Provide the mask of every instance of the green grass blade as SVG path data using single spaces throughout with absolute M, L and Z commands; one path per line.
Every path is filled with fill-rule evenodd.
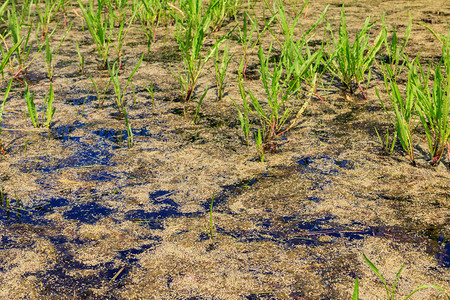
M 201 108 L 201 105 L 208 91 L 208 89 L 206 89 L 199 101 L 197 107 L 196 112 L 194 118 L 194 122 L 193 120 L 194 124 L 195 124 L 199 113 Z
M 144 55 L 143 53 L 139 61 L 135 67 L 132 72 L 131 72 L 126 84 L 125 91 L 127 87 L 131 81 L 133 77 L 139 68 L 143 60 L 144 56 Z
M 54 108 L 53 107 L 54 94 L 53 85 L 54 84 L 50 83 L 50 87 L 48 97 L 47 107 L 46 114 L 46 127 L 49 128 L 50 126 L 50 124 L 56 109 Z
M 447 299 L 450 299 L 450 297 L 444 289 L 438 286 L 434 285 L 421 285 L 415 289 L 403 299 L 406 300 L 408 299 L 417 292 L 423 289 L 427 289 L 430 288 L 435 289 L 441 291 L 447 295 Z
M 14 44 L 14 46 L 10 48 L 8 52 L 7 52 L 4 56 L 2 52 L 2 60 L 0 64 L 0 73 L 4 74 L 3 73 L 4 68 L 9 61 L 10 58 L 13 53 L 16 52 L 22 43 L 22 42 L 24 38 L 23 36 L 18 42 Z
M 353 292 L 352 300 L 359 300 L 359 285 L 358 278 L 355 278 L 355 280 Z
M 4 93 L 3 98 L 2 105 L 1 103 L 0 110 L 0 149 L 2 149 L 1 136 L 1 124 L 3 120 L 3 113 L 6 102 L 12 85 L 13 79 L 11 79 Z
M 9 0 L 6 0 L 2 6 L 0 6 L 0 18 L 1 18 L 6 10 L 6 8 L 9 2 Z
M 379 271 L 373 263 L 367 258 L 365 254 L 363 254 L 363 256 L 366 262 L 370 268 L 382 281 L 385 287 L 387 286 L 385 279 L 383 277 Z
M 26 83 L 26 86 L 25 97 L 29 114 L 32 121 L 32 123 L 35 128 L 39 127 L 39 121 L 37 116 L 37 112 L 35 107 L 34 98 L 34 93 L 30 93 L 28 85 Z
M 126 106 L 122 106 L 122 111 L 124 116 L 127 133 L 128 147 L 131 148 L 134 144 L 133 138 L 133 134 L 131 126 L 129 122 L 127 113 L 125 107 Z

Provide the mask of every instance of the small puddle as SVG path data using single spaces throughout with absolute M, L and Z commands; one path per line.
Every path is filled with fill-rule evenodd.
M 47 213 L 53 212 L 54 208 L 64 206 L 68 204 L 68 200 L 63 198 L 52 198 L 48 200 L 38 202 L 42 202 L 41 203 L 31 207 L 25 207 L 20 199 L 16 195 L 14 198 L 8 197 L 10 196 L 2 191 L 0 193 L 0 223 L 7 224 L 11 225 L 16 223 L 21 224 L 40 225 L 44 225 L 49 223 L 43 218 Z
M 108 216 L 115 211 L 111 209 L 99 204 L 96 202 L 90 202 L 85 204 L 75 206 L 69 210 L 64 213 L 63 216 L 68 219 L 75 220 L 84 223 L 89 224 L 93 224 L 102 219 Z
M 339 168 L 346 169 L 354 169 L 354 165 L 353 162 L 345 159 L 343 160 L 336 160 L 330 157 L 326 156 L 319 156 L 315 157 L 304 157 L 298 160 L 297 159 L 297 163 L 300 167 L 299 171 L 303 174 L 308 173 L 316 173 L 322 175 L 337 175 L 339 171 L 338 167 Z
M 98 97 L 93 95 L 88 95 L 83 97 L 71 99 L 66 100 L 66 103 L 76 106 L 78 106 L 91 103 L 92 102 L 96 102 L 98 99 Z
M 228 231 L 221 228 L 215 229 L 219 233 L 231 236 L 240 241 L 245 243 L 249 242 L 270 241 L 282 244 L 288 247 L 293 247 L 300 244 L 317 245 L 337 242 L 337 239 L 345 238 L 349 241 L 360 240 L 370 236 L 389 239 L 395 243 L 404 244 L 409 244 L 425 248 L 425 252 L 433 256 L 437 259 L 439 265 L 443 267 L 450 267 L 450 245 L 449 241 L 445 239 L 442 229 L 436 229 L 421 231 L 417 228 L 406 228 L 395 226 L 384 226 L 370 227 L 356 223 L 349 226 L 345 226 L 337 224 L 335 218 L 329 214 L 309 221 L 304 221 L 297 216 L 287 216 L 275 219 L 265 219 L 257 223 L 257 228 L 249 231 L 238 230 Z M 205 236 L 201 236 L 200 240 L 205 239 Z
M 334 218 L 330 214 L 310 221 L 299 220 L 297 216 L 287 216 L 279 218 L 275 220 L 267 219 L 261 221 L 257 224 L 258 228 L 250 231 L 227 231 L 222 228 L 218 228 L 216 232 L 232 236 L 242 242 L 249 242 L 270 241 L 282 244 L 289 247 L 293 247 L 300 244 L 321 244 L 334 242 L 332 238 L 346 238 L 350 241 L 357 239 L 363 239 L 365 235 L 372 234 L 371 228 L 364 228 L 357 230 L 335 224 Z M 329 238 L 320 238 L 326 236 Z
M 128 142 L 128 134 L 127 130 L 101 129 L 103 130 L 99 130 L 93 131 L 93 134 L 97 135 L 104 139 L 109 141 L 120 147 L 126 146 Z M 144 127 L 140 129 L 132 129 L 133 136 L 149 137 L 153 136 L 151 132 L 145 127 Z M 113 149 L 118 148 L 115 146 L 113 146 Z
M 252 179 L 243 180 L 235 184 L 228 185 L 222 186 L 222 190 L 220 194 L 214 196 L 213 209 L 219 206 L 224 202 L 230 197 L 233 197 L 241 195 L 243 193 L 256 183 L 260 179 L 256 178 L 250 178 Z M 211 198 L 201 205 L 209 212 L 211 204 Z M 268 173 L 264 173 L 262 177 L 266 177 Z
M 164 229 L 163 224 L 164 219 L 178 217 L 190 217 L 202 215 L 202 212 L 184 213 L 179 212 L 179 206 L 174 200 L 170 199 L 170 195 L 172 195 L 172 192 L 160 190 L 149 193 L 149 201 L 159 208 L 155 211 L 147 211 L 142 209 L 130 210 L 125 213 L 125 219 L 145 225 L 152 229 Z
M 100 142 L 93 145 L 78 141 L 75 148 L 76 152 L 75 154 L 63 159 L 58 159 L 48 156 L 44 156 L 29 158 L 25 158 L 20 162 L 13 165 L 22 172 L 27 173 L 35 171 L 38 171 L 46 173 L 50 173 L 61 169 L 100 166 L 115 166 L 116 164 L 110 161 L 113 155 L 110 151 L 111 147 L 109 145 Z
M 319 156 L 313 157 L 307 156 L 309 157 L 303 157 L 296 161 L 297 165 L 295 168 L 295 170 L 304 176 L 301 177 L 314 183 L 312 189 L 316 189 L 321 190 L 326 186 L 331 184 L 334 176 L 338 175 L 341 169 L 345 169 L 349 170 L 354 168 L 354 164 L 352 161 L 344 159 L 345 160 L 336 160 L 330 157 L 326 156 Z
M 68 249 L 63 248 L 56 246 L 61 257 L 59 263 L 53 268 L 40 275 L 44 283 L 42 293 L 45 294 L 74 295 L 77 299 L 95 299 L 97 298 L 94 292 L 94 288 L 103 285 L 105 280 L 109 280 L 108 287 L 112 289 L 120 288 L 131 270 L 131 265 L 137 261 L 136 256 L 153 248 L 157 242 L 152 242 L 149 244 L 145 244 L 135 248 L 117 252 L 118 256 L 119 262 L 109 262 L 96 265 L 87 265 L 75 260 Z M 77 270 L 77 272 L 83 272 L 93 274 L 81 276 L 71 273 L 70 270 Z M 73 291 L 74 287 L 76 287 L 76 292 Z
M 42 135 L 47 135 L 49 138 L 59 140 L 66 142 L 70 140 L 76 141 L 80 141 L 80 137 L 71 137 L 70 134 L 75 131 L 75 130 L 83 127 L 87 125 L 78 121 L 75 121 L 73 124 L 54 127 L 47 133 L 42 133 Z

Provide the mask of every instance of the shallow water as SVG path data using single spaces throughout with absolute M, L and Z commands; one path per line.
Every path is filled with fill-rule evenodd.
M 100 108 L 87 73 L 91 73 L 100 84 L 106 84 L 107 78 L 97 67 L 95 48 L 75 12 L 69 14 L 74 24 L 55 61 L 56 114 L 49 130 L 31 130 L 30 121 L 23 120 L 26 109 L 21 94 L 23 87 L 17 82 L 4 114 L 2 138 L 7 156 L 0 158 L 0 175 L 3 194 L 0 209 L 0 263 L 1 298 L 59 299 L 67 297 L 93 299 L 350 299 L 355 276 L 359 278 L 361 299 L 381 299 L 385 294 L 383 286 L 365 263 L 362 254 L 366 254 L 391 283 L 402 263 L 406 266 L 400 279 L 399 294 L 404 295 L 421 284 L 436 284 L 448 290 L 450 274 L 449 162 L 445 160 L 431 169 L 424 141 L 416 141 L 417 167 L 412 167 L 398 146 L 391 156 L 381 151 L 374 128 L 382 132 L 393 129 L 376 96 L 374 87 L 381 89 L 384 83 L 375 69 L 367 100 L 358 95 L 349 95 L 324 75 L 325 85 L 317 91 L 326 101 L 313 100 L 298 125 L 277 140 L 274 153 L 267 153 L 264 163 L 260 162 L 254 147 L 245 145 L 233 100 L 241 101 L 236 77 L 241 49 L 237 39 L 230 39 L 230 50 L 237 53 L 231 63 L 227 79 L 226 95 L 223 101 L 217 100 L 212 61 L 208 63 L 194 92 L 195 98 L 209 87 L 197 125 L 192 122 L 197 103 L 184 106 L 178 86 L 169 69 L 181 66 L 176 44 L 165 28 L 157 32 L 157 41 L 133 80 L 136 100 L 129 89 L 126 99 L 135 145 L 129 150 L 127 131 L 110 92 L 106 96 L 104 107 Z M 441 33 L 450 16 L 444 1 L 345 1 L 349 32 L 356 32 L 367 15 L 379 20 L 382 10 L 386 10 L 386 21 L 402 33 L 408 21 L 406 9 L 411 9 L 414 26 L 407 52 L 411 56 L 420 52 L 424 60 L 439 57 L 439 43 L 417 21 L 425 22 Z M 124 82 L 145 48 L 145 37 L 137 30 L 131 30 L 124 54 L 124 69 L 120 76 Z M 30 68 L 28 78 L 32 83 L 39 109 L 49 84 L 40 56 Z M 260 100 L 265 97 L 259 78 L 257 50 L 251 50 L 246 85 Z M 301 24 L 311 24 L 326 5 L 323 0 L 311 4 Z M 86 74 L 79 73 L 74 48 L 76 40 L 86 56 Z M 336 25 L 342 2 L 333 1 L 327 16 Z M 424 290 L 416 299 L 429 299 L 434 291 Z M 154 84 L 155 106 L 145 87 Z M 272 35 L 266 34 L 260 42 L 268 47 Z M 255 9 L 263 17 L 264 4 L 258 2 Z M 213 197 L 212 216 L 213 238 L 211 234 L 210 206 Z M 230 22 L 217 35 L 234 27 Z M 291 107 L 296 111 L 302 104 L 293 102 Z M 64 34 L 61 27 L 56 34 Z

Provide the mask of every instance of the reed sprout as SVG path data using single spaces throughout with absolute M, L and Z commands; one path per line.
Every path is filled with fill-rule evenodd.
M 198 79 L 204 66 L 214 54 L 217 47 L 229 34 L 218 40 L 208 51 L 206 55 L 200 55 L 207 35 L 207 31 L 211 24 L 212 18 L 211 11 L 215 5 L 209 6 L 206 10 L 202 8 L 202 0 L 186 0 L 180 9 L 175 9 L 173 16 L 175 20 L 176 26 L 175 36 L 183 59 L 184 72 L 177 71 L 177 74 L 173 73 L 175 78 L 179 81 L 185 102 L 189 102 L 191 98 Z
M 103 106 L 107 91 L 112 81 L 110 77 L 110 79 L 105 86 L 102 91 L 99 83 L 96 82 L 91 74 L 89 74 L 89 78 L 90 78 L 95 90 L 97 95 L 98 105 L 99 108 L 102 108 Z
M 47 74 L 51 82 L 53 82 L 54 68 L 54 54 L 58 53 L 71 27 L 72 23 L 70 23 L 70 25 L 61 39 L 57 48 L 55 50 L 54 48 L 50 46 L 50 39 L 53 35 L 56 29 L 50 33 L 45 36 L 45 41 L 43 45 L 39 47 L 44 49 L 44 51 L 42 51 L 42 55 L 43 55 L 46 66 L 47 72 Z M 78 43 L 77 46 L 78 48 Z
M 210 218 L 210 239 L 212 240 L 214 237 L 214 232 L 213 215 L 213 209 L 214 199 L 215 193 L 213 193 L 211 200 L 209 216 Z
M 133 9 L 138 10 L 137 17 L 140 22 L 143 31 L 147 38 L 147 50 L 149 54 L 151 50 L 151 45 L 156 42 L 156 30 L 161 21 L 166 17 L 167 0 L 147 0 L 137 1 L 135 0 L 135 8 Z M 141 9 L 141 4 L 142 2 L 143 9 Z
M 224 95 L 224 90 L 225 86 L 224 83 L 228 67 L 229 64 L 234 54 L 230 55 L 229 54 L 229 47 L 228 42 L 225 46 L 221 60 L 219 57 L 219 50 L 220 49 L 216 48 L 214 65 L 215 69 L 215 75 L 217 86 L 217 92 L 219 100 L 222 100 Z
M 110 33 L 108 37 L 110 45 L 116 50 L 118 58 L 119 64 L 119 70 L 122 66 L 122 61 L 123 47 L 125 40 L 125 38 L 129 31 L 135 19 L 138 12 L 136 9 L 128 20 L 126 20 L 126 11 L 123 9 L 127 2 L 124 0 L 120 0 L 123 1 L 115 5 L 119 8 L 115 10 L 114 9 L 110 2 L 109 8 L 110 16 L 110 23 L 113 23 L 110 26 Z M 117 19 L 119 23 L 116 29 L 113 21 Z M 118 16 L 114 15 L 117 11 Z
M 87 25 L 89 31 L 96 45 L 97 51 L 100 58 L 100 63 L 99 67 L 103 69 L 107 67 L 108 58 L 110 46 L 110 38 L 108 35 L 108 31 L 112 30 L 113 25 L 113 20 L 110 20 L 110 16 L 106 16 L 103 12 L 105 5 L 107 0 L 100 0 L 98 1 L 96 9 L 94 7 L 94 1 L 90 0 L 86 8 L 83 4 L 81 0 L 78 0 L 78 3 L 83 15 Z
M 358 32 L 353 44 L 350 43 L 349 35 L 347 29 L 344 6 L 342 6 L 341 13 L 341 21 L 338 36 L 334 35 L 330 24 L 327 23 L 334 49 L 329 56 L 330 58 L 330 64 L 328 64 L 328 68 L 332 74 L 340 79 L 340 80 L 351 93 L 355 93 L 354 84 L 358 87 L 365 99 L 366 95 L 361 85 L 366 78 L 366 72 L 368 72 L 367 81 L 370 81 L 371 73 L 369 69 L 376 55 L 379 51 L 384 43 L 386 36 L 386 28 L 383 26 L 371 46 L 369 42 L 370 38 L 369 31 L 375 22 L 370 23 L 370 17 L 366 18 L 363 27 Z
M 237 103 L 232 99 L 233 102 L 238 112 L 239 121 L 240 121 L 241 128 L 244 134 L 244 138 L 247 145 L 248 147 L 249 145 L 250 127 L 250 119 L 249 117 L 251 112 L 248 99 L 247 98 L 247 94 L 244 85 L 243 80 L 244 82 L 242 71 L 240 71 L 238 81 L 239 79 L 239 89 L 242 101 L 243 101 L 243 106 L 242 110 L 238 107 Z
M 415 98 L 414 75 L 410 72 L 408 76 L 408 81 L 406 87 L 406 92 L 403 96 L 398 85 L 394 78 L 393 70 L 389 68 L 385 67 L 386 76 L 384 76 L 386 89 L 389 97 L 389 100 L 392 105 L 394 112 L 394 118 L 391 117 L 379 93 L 378 89 L 376 89 L 376 93 L 381 103 L 383 108 L 389 115 L 392 122 L 395 126 L 396 131 L 393 142 L 398 138 L 405 152 L 407 153 L 412 164 L 415 165 L 413 141 L 412 131 L 415 125 L 415 117 L 414 113 L 415 109 Z
M 44 100 L 41 117 L 40 119 L 37 111 L 34 99 L 34 92 L 31 92 L 27 83 L 25 81 L 25 90 L 24 97 L 26 101 L 28 112 L 33 125 L 35 128 L 39 128 L 44 124 L 46 128 L 50 128 L 50 124 L 55 112 L 55 108 L 53 108 L 54 94 L 53 85 L 54 84 L 50 83 L 49 91 Z
M 34 101 L 34 91 L 32 94 L 29 89 L 28 84 L 26 84 L 26 89 L 24 94 L 24 98 L 25 98 L 28 110 L 29 115 L 31 119 L 32 123 L 35 128 L 39 127 L 40 125 L 37 112 Z
M 0 150 L 4 155 L 5 153 L 3 146 L 1 137 L 2 129 L 1 125 L 3 121 L 3 113 L 8 96 L 11 89 L 13 79 L 11 79 L 4 93 L 2 103 L 0 107 Z
M 426 74 L 416 59 L 414 64 L 410 65 L 410 71 L 414 77 L 414 89 L 417 100 L 417 111 L 426 134 L 429 149 L 432 161 L 432 165 L 436 165 L 440 160 L 446 148 L 450 154 L 449 142 L 450 132 L 450 121 L 449 117 L 450 111 L 450 29 L 447 37 L 443 36 L 442 40 L 442 58 L 440 62 L 434 66 L 434 70 L 428 70 Z M 432 84 L 430 81 L 431 73 L 434 78 Z M 441 73 L 444 66 L 445 74 Z
M 130 74 L 124 86 L 121 85 L 119 77 L 119 60 L 117 59 L 112 65 L 108 65 L 108 69 L 110 76 L 110 81 L 112 84 L 114 89 L 116 101 L 119 110 L 123 115 L 127 132 L 128 147 L 131 148 L 133 145 L 133 134 L 126 110 L 125 105 L 125 98 L 127 90 L 131 82 L 133 77 L 142 63 L 144 55 L 143 54 L 135 67 Z
M 387 37 L 385 40 L 386 58 L 388 62 L 384 66 L 391 68 L 394 81 L 402 71 L 405 66 L 407 65 L 408 59 L 404 53 L 407 44 L 409 39 L 412 27 L 412 20 L 410 15 L 410 20 L 406 29 L 402 40 L 398 37 L 397 33 L 394 27 L 392 27 L 392 39 L 389 44 Z M 383 18 L 383 27 L 386 27 L 384 16 Z
M 45 110 L 46 116 L 46 121 L 45 125 L 48 129 L 50 126 L 50 124 L 53 117 L 56 109 L 53 107 L 54 95 L 53 85 L 51 82 L 50 85 L 49 91 L 45 98 L 43 111 L 43 115 Z M 43 117 L 40 118 L 43 119 Z
M 84 53 L 81 53 L 78 42 L 76 42 L 77 56 L 78 54 L 79 63 L 78 68 L 79 66 L 80 71 L 82 74 L 85 73 L 85 58 Z
M 152 108 L 156 107 L 155 106 L 155 102 L 154 89 L 153 83 L 150 83 L 149 86 L 144 86 L 147 91 L 150 95 L 152 100 Z
M 125 100 L 126 92 L 131 82 L 133 77 L 137 71 L 141 64 L 143 60 L 143 54 L 140 59 L 130 74 L 124 86 L 121 85 L 119 77 L 119 64 L 118 59 L 112 64 L 108 65 L 108 69 L 110 77 L 110 80 L 113 86 L 116 98 L 116 103 L 119 108 L 125 105 Z
M 246 73 L 248 65 L 248 55 L 250 50 L 254 48 L 259 40 L 260 33 L 258 31 L 258 24 L 256 15 L 253 19 L 246 10 L 243 15 L 244 15 L 242 26 L 238 26 L 239 36 L 240 42 L 242 46 L 243 64 L 243 69 L 242 73 L 245 80 L 246 76 Z M 254 34 L 258 35 L 256 39 L 253 38 Z M 248 26 L 250 22 L 250 27 Z M 234 17 L 237 19 L 237 16 Z
M 25 1 L 25 2 L 22 6 L 22 13 L 19 12 L 16 7 L 15 1 L 11 1 L 11 8 L 6 13 L 6 21 L 8 30 L 5 35 L 0 35 L 1 40 L 3 44 L 1 48 L 2 56 L 3 56 L 0 71 L 3 75 L 5 65 L 9 64 L 10 73 L 13 77 L 17 77 L 20 73 L 24 72 L 26 73 L 29 66 L 34 60 L 40 51 L 40 47 L 38 50 L 33 56 L 30 56 L 31 52 L 31 41 L 30 39 L 32 28 L 31 24 L 25 23 L 25 18 L 29 19 L 30 9 L 32 2 Z M 9 50 L 7 41 L 10 37 L 13 46 Z M 14 48 L 14 52 L 10 50 Z
M 46 37 L 49 31 L 49 26 L 61 7 L 64 1 L 58 0 L 44 0 L 46 1 L 36 0 L 36 7 L 37 13 L 39 20 L 39 25 L 41 32 L 42 37 Z
M 12 58 L 11 57 L 18 49 L 21 45 L 23 39 L 21 39 L 16 43 L 12 47 L 8 49 L 5 42 L 4 46 L 3 47 L 0 43 L 0 54 L 2 55 L 2 59 L 0 62 L 0 72 L 2 76 L 2 79 L 4 79 L 4 70 L 6 66 L 10 63 Z M 1 35 L 0 38 L 4 41 L 5 41 Z
M 401 273 L 406 265 L 404 263 L 398 271 L 395 276 L 395 280 L 389 285 L 383 276 L 375 265 L 369 260 L 365 254 L 363 254 L 364 259 L 366 263 L 369 267 L 377 276 L 381 281 L 385 289 L 386 295 L 386 300 L 393 300 L 398 299 L 398 282 L 400 278 Z M 445 290 L 439 286 L 424 284 L 426 285 L 421 285 L 416 288 L 405 297 L 402 299 L 406 300 L 412 297 L 416 293 L 421 290 L 426 289 L 433 289 L 442 292 L 447 296 L 447 299 L 450 299 Z M 357 277 L 355 281 L 353 292 L 352 300 L 359 300 L 359 282 Z M 440 297 L 438 296 L 436 299 Z
M 390 130 L 387 130 L 385 135 L 384 136 L 380 135 L 380 134 L 376 128 L 374 128 L 380 144 L 383 151 L 387 154 L 392 153 L 394 150 L 395 145 L 396 141 L 396 132 L 394 133 L 394 137 L 392 140 L 389 131 Z
M 6 10 L 8 3 L 9 5 L 9 0 L 6 0 L 0 7 L 0 18 L 2 18 L 4 13 Z

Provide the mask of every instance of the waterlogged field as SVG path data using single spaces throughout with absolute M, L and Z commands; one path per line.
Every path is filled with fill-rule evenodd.
M 89 2 L 84 0 L 20 1 L 0 4 L 0 72 L 0 138 L 0 299 L 395 299 L 403 299 L 422 286 L 410 299 L 447 299 L 450 288 L 450 198 L 449 143 L 450 8 L 447 1 L 309 1 L 210 1 L 129 1 L 110 0 Z

